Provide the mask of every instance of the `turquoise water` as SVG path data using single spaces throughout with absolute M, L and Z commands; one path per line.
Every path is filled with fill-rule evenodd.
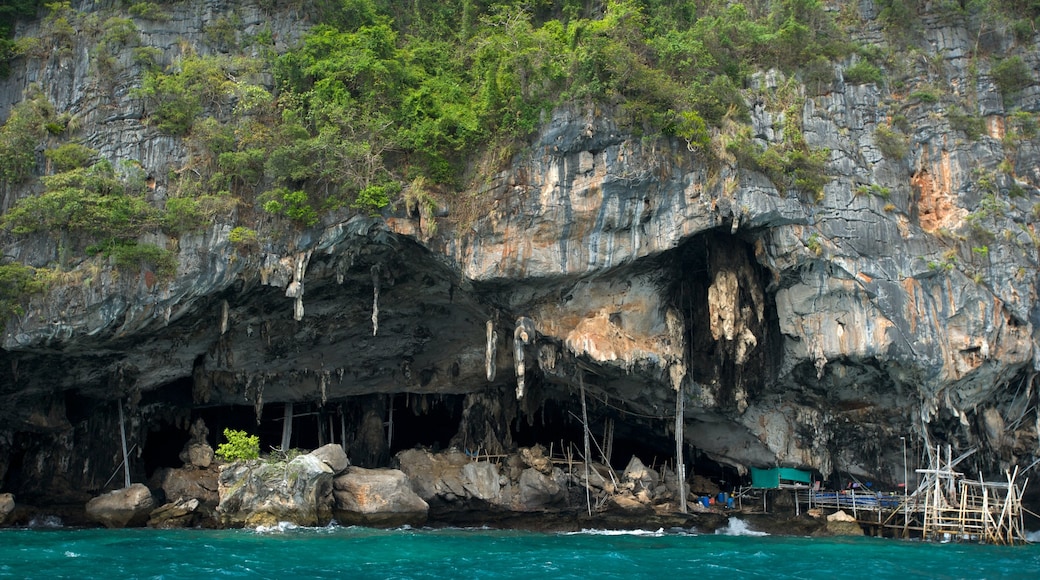
M 549 533 L 491 530 L 383 530 L 331 527 L 316 529 L 290 528 L 260 532 L 252 530 L 16 530 L 0 530 L 0 577 L 7 578 L 336 578 L 357 579 L 564 578 L 686 580 L 762 578 L 778 579 L 893 578 L 1040 578 L 1040 545 L 1009 547 L 930 543 L 864 538 L 823 539 L 710 535 L 696 535 L 679 531 L 618 533 L 614 532 Z

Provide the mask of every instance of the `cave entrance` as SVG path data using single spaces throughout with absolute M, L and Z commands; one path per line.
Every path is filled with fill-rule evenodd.
M 164 422 L 159 424 L 150 426 L 145 441 L 141 456 L 144 466 L 146 477 L 150 478 L 156 470 L 165 467 L 176 468 L 181 467 L 183 463 L 180 458 L 180 454 L 189 440 L 189 432 L 183 428 Z
M 666 463 L 674 467 L 675 457 L 675 444 L 664 423 L 650 424 L 619 413 L 615 410 L 601 407 L 588 400 L 589 412 L 590 449 L 593 462 L 604 462 L 604 455 L 609 455 L 606 460 L 615 471 L 622 472 L 634 455 L 646 465 L 656 468 Z M 576 395 L 567 400 L 547 399 L 535 413 L 519 416 L 512 436 L 517 447 L 529 447 L 540 444 L 558 456 L 565 456 L 568 445 L 573 447 L 576 461 L 584 451 L 583 430 L 580 416 L 574 411 L 582 405 Z
M 446 449 L 458 431 L 463 411 L 464 395 L 439 395 L 435 396 L 401 393 L 390 396 L 390 408 L 392 408 L 393 426 L 392 433 L 388 432 L 389 453 L 391 457 L 400 451 L 417 447 L 427 447 L 434 451 Z M 390 417 L 389 413 L 387 419 L 389 429 Z

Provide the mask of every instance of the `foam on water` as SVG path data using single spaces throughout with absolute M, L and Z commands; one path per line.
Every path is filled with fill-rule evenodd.
M 269 526 L 260 525 L 255 528 L 255 532 L 260 534 L 279 533 L 284 533 L 288 531 L 299 530 L 301 526 L 288 522 L 283 521 L 275 525 Z
M 758 531 L 750 529 L 746 522 L 738 518 L 730 518 L 726 527 L 718 529 L 714 532 L 718 535 L 741 536 L 764 536 L 769 535 L 765 532 Z
M 1026 532 L 1026 539 L 1030 542 L 1036 543 L 1040 543 L 1040 530 L 1036 530 L 1038 531 Z
M 655 531 L 638 529 L 634 530 L 619 530 L 597 529 L 583 529 L 579 531 L 569 532 L 565 532 L 564 535 L 576 535 L 580 534 L 587 535 L 616 536 L 646 536 L 659 537 L 665 534 L 663 527 Z
M 30 528 L 48 528 L 55 529 L 65 527 L 60 517 L 50 515 L 45 516 L 40 516 L 34 517 L 29 521 L 28 526 Z

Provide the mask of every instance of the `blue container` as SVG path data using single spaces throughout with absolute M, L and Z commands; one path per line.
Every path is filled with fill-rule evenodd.
M 702 504 L 707 509 L 710 505 L 710 498 L 707 496 L 705 496 L 700 498 L 700 500 Z
M 726 506 L 729 510 L 734 508 L 734 498 L 730 497 L 728 497 L 726 501 Z
M 727 494 L 724 492 L 718 494 L 717 499 L 717 503 L 724 505 L 726 504 Z

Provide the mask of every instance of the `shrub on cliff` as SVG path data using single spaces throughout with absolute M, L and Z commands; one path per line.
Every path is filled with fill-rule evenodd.
M 225 428 L 223 433 L 228 442 L 220 444 L 214 453 L 226 461 L 233 461 L 257 459 L 259 456 L 259 437 L 255 435 L 250 435 L 243 431 Z

